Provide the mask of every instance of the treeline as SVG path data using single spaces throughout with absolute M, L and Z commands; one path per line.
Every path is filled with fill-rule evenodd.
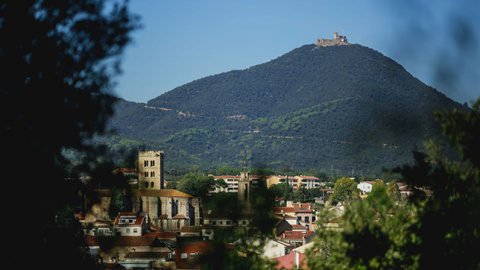
M 265 163 L 276 170 L 285 163 L 298 170 L 314 168 L 318 170 L 334 167 L 345 171 L 354 169 L 369 174 L 380 174 L 383 168 L 392 168 L 406 163 L 412 164 L 411 150 L 422 149 L 421 141 L 428 137 L 437 137 L 440 132 L 433 115 L 435 109 L 463 108 L 434 89 L 427 86 L 412 76 L 401 66 L 391 59 L 371 49 L 359 45 L 316 48 L 312 45 L 305 45 L 269 62 L 243 70 L 227 72 L 197 80 L 174 89 L 144 104 L 119 100 L 115 106 L 115 114 L 109 125 L 118 135 L 140 141 L 154 149 L 165 150 L 170 167 L 187 168 L 195 164 L 210 168 L 225 166 L 240 167 L 246 152 L 250 164 Z M 242 116 L 237 119 L 230 116 Z

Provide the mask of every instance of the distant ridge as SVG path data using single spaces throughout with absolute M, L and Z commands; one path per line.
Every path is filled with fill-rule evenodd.
M 379 173 L 382 168 L 398 166 L 412 161 L 411 152 L 414 148 L 420 148 L 422 139 L 439 135 L 439 128 L 433 116 L 434 111 L 440 109 L 462 109 L 461 105 L 415 78 L 396 62 L 376 51 L 360 45 L 332 46 L 304 45 L 271 61 L 242 70 L 236 70 L 210 76 L 182 85 L 143 104 L 122 101 L 117 104 L 110 126 L 122 136 L 148 143 L 166 152 L 166 163 L 176 167 L 197 165 L 217 167 L 226 165 L 240 167 L 245 151 L 250 164 L 266 164 L 273 168 L 288 167 L 298 171 L 313 169 L 318 171 L 334 168 L 345 171 L 349 170 L 366 173 Z M 171 149 L 170 153 L 162 147 Z

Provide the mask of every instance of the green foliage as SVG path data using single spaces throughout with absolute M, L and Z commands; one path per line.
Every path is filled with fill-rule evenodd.
M 276 185 L 271 186 L 269 190 L 271 191 L 275 198 L 283 198 L 286 200 L 293 200 L 293 190 L 291 186 L 286 182 L 282 183 L 280 183 Z
M 215 171 L 216 175 L 220 176 L 221 175 L 239 175 L 242 170 L 241 169 L 233 168 L 225 166 L 219 168 Z
M 330 197 L 330 202 L 334 205 L 335 205 L 340 202 L 348 202 L 354 199 L 360 198 L 359 197 L 359 191 L 357 187 L 357 183 L 354 180 L 347 177 L 344 177 L 336 181 L 334 188 L 334 192 Z
M 267 164 L 271 169 L 279 171 L 285 164 L 298 171 L 333 167 L 342 170 L 341 175 L 353 168 L 366 174 L 380 174 L 383 168 L 392 168 L 405 164 L 413 164 L 412 149 L 421 147 L 421 140 L 426 136 L 437 136 L 441 131 L 434 123 L 433 110 L 440 108 L 462 110 L 461 106 L 417 80 L 392 60 L 375 51 L 359 45 L 316 48 L 311 44 L 296 49 L 274 60 L 245 70 L 228 72 L 200 79 L 176 88 L 144 104 L 122 101 L 118 102 L 110 126 L 124 136 L 141 141 L 147 141 L 170 154 L 166 164 L 173 167 L 169 162 L 175 163 L 175 167 L 189 167 L 191 163 L 205 167 L 242 167 L 243 153 L 247 151 L 249 164 Z
M 266 241 L 272 237 L 273 227 L 278 220 L 271 217 L 270 212 L 275 203 L 273 195 L 264 185 L 259 185 L 252 189 L 252 204 L 253 212 L 246 213 L 239 202 L 237 193 L 218 193 L 206 198 L 204 205 L 204 209 L 210 209 L 217 215 L 230 218 L 236 224 L 240 218 L 248 217 L 252 222 L 247 226 L 231 226 L 214 228 L 212 246 L 212 250 L 202 257 L 203 269 L 272 269 L 274 262 L 259 255 L 263 253 L 263 247 Z
M 186 193 L 195 197 L 205 198 L 210 188 L 215 185 L 215 180 L 210 176 L 201 176 L 193 174 L 187 174 L 182 178 L 177 186 L 177 190 Z
M 217 179 L 215 182 L 215 185 L 219 187 L 226 188 L 228 187 L 228 185 L 225 181 L 224 179 L 220 178 L 221 179 Z
M 41 268 L 58 269 L 68 267 L 72 269 L 84 269 L 93 268 L 93 264 L 78 255 L 78 247 L 82 245 L 72 231 L 76 223 L 71 221 L 72 228 L 60 228 L 54 219 L 62 209 L 75 209 L 78 205 L 79 187 L 67 182 L 65 170 L 69 161 L 65 160 L 64 153 L 80 152 L 86 165 L 96 162 L 98 146 L 86 145 L 85 141 L 95 134 L 104 132 L 107 119 L 112 113 L 114 76 L 120 73 L 120 61 L 123 50 L 130 39 L 129 33 L 136 27 L 136 19 L 129 13 L 126 1 L 118 1 L 113 6 L 101 0 L 53 1 L 30 0 L 26 1 L 3 1 L 0 5 L 0 68 L 2 72 L 0 79 L 0 132 L 2 153 L 8 158 L 2 163 L 8 170 L 6 179 L 16 179 L 8 182 L 4 190 L 15 190 L 21 183 L 26 187 L 23 192 L 24 202 L 9 210 L 7 214 L 12 220 L 21 220 L 26 212 L 36 225 L 35 235 L 20 234 L 7 244 L 13 250 L 25 250 L 25 242 L 34 251 L 26 261 L 20 252 L 14 252 L 8 257 L 14 261 L 22 261 L 22 268 Z M 29 231 L 31 224 L 19 221 L 15 226 L 17 231 Z M 48 181 L 40 181 L 31 175 L 43 172 L 48 175 Z M 78 176 L 79 171 L 69 170 L 71 174 Z M 93 186 L 82 186 L 84 191 Z M 30 173 L 24 173 L 27 166 Z M 33 205 L 37 210 L 31 212 Z
M 432 140 L 426 141 L 427 155 L 416 153 L 416 166 L 404 167 L 401 171 L 408 183 L 415 183 L 419 186 L 429 187 L 432 192 L 431 196 L 422 196 L 421 192 L 417 192 L 418 199 L 413 203 L 421 206 L 418 223 L 415 232 L 421 240 L 413 253 L 420 255 L 419 268 L 425 268 L 433 266 L 440 266 L 444 268 L 469 269 L 478 269 L 480 265 L 480 259 L 474 251 L 480 249 L 480 228 L 478 224 L 480 217 L 480 156 L 479 152 L 480 146 L 480 99 L 478 99 L 470 112 L 446 111 L 436 113 L 450 148 L 458 154 L 453 158 L 445 154 L 447 147 L 443 147 L 436 141 Z
M 471 149 L 480 149 L 480 98 L 469 112 L 445 111 L 436 113 L 449 146 L 444 146 L 437 140 L 426 141 L 427 154 L 414 152 L 416 164 L 412 166 L 406 166 L 397 170 L 408 183 L 417 187 L 414 195 L 407 203 L 399 204 L 390 190 L 393 180 L 386 185 L 381 183 L 375 184 L 371 193 L 366 199 L 354 202 L 345 212 L 339 222 L 341 230 L 329 230 L 328 223 L 333 218 L 332 211 L 327 210 L 321 213 L 317 231 L 318 239 L 308 255 L 308 264 L 313 269 L 426 269 L 437 268 L 476 269 L 480 268 L 480 260 L 476 251 L 480 248 L 480 228 L 478 224 L 480 217 L 480 153 Z M 446 155 L 448 150 L 456 152 L 456 155 Z M 426 188 L 430 190 L 425 197 Z
M 326 209 L 320 212 L 317 232 L 318 238 L 308 255 L 308 264 L 311 269 L 409 269 L 415 262 L 418 257 L 407 253 L 408 248 L 419 241 L 409 232 L 417 219 L 414 211 L 408 206 L 397 206 L 393 198 L 389 194 L 385 184 L 376 184 L 367 199 L 354 201 L 351 206 L 346 209 L 339 223 L 341 230 L 332 230 L 327 227 L 329 220 L 333 219 L 332 212 Z M 320 250 L 319 254 L 313 251 Z

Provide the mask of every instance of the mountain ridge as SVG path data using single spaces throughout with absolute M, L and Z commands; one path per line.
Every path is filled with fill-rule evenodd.
M 420 147 L 422 138 L 438 136 L 439 128 L 435 123 L 433 111 L 440 109 L 462 109 L 462 106 L 431 87 L 425 85 L 393 60 L 372 49 L 357 44 L 345 46 L 320 47 L 313 45 L 304 45 L 265 63 L 253 66 L 247 69 L 230 71 L 205 77 L 180 86 L 142 104 L 133 104 L 126 101 L 119 102 L 114 109 L 116 113 L 108 125 L 123 136 L 149 142 L 150 147 L 160 148 L 174 146 L 197 162 L 203 162 L 205 166 L 241 166 L 243 153 L 247 153 L 250 162 L 293 167 L 300 169 L 314 168 L 318 170 L 329 166 L 361 167 L 368 171 L 378 172 L 381 168 L 411 162 L 411 150 Z M 182 166 L 181 161 L 176 161 L 174 166 Z

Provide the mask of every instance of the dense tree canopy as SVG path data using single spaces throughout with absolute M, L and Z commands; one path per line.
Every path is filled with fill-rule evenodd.
M 374 50 L 358 45 L 317 48 L 313 45 L 306 45 L 295 49 L 271 61 L 243 70 L 232 71 L 199 79 L 176 88 L 144 104 L 123 101 L 118 103 L 115 116 L 109 124 L 123 135 L 138 140 L 149 140 L 158 147 L 172 151 L 171 157 L 179 160 L 169 161 L 188 166 L 192 161 L 204 167 L 213 166 L 227 166 L 240 168 L 243 160 L 243 152 L 247 151 L 249 164 L 263 163 L 276 170 L 295 173 L 313 168 L 319 171 L 332 168 L 344 175 L 353 169 L 364 174 L 380 174 L 383 168 L 393 168 L 407 163 L 413 164 L 411 152 L 414 148 L 422 148 L 421 141 L 426 136 L 440 135 L 440 128 L 434 124 L 433 110 L 456 108 L 460 110 L 462 106 L 412 76 L 398 63 Z
M 107 117 L 111 115 L 113 98 L 110 94 L 113 83 L 112 77 L 119 73 L 118 66 L 123 49 L 130 39 L 128 33 L 136 27 L 135 19 L 129 13 L 124 2 L 108 5 L 102 0 L 84 1 L 80 0 L 50 1 L 25 0 L 21 1 L 0 1 L 0 64 L 2 72 L 0 79 L 0 126 L 1 148 L 5 158 L 4 164 L 7 174 L 5 191 L 22 189 L 22 203 L 16 204 L 7 215 L 12 220 L 16 220 L 16 231 L 21 232 L 9 245 L 15 256 L 9 258 L 22 263 L 22 267 L 58 269 L 67 266 L 80 269 L 89 267 L 74 256 L 74 251 L 78 246 L 73 234 L 55 228 L 55 215 L 68 204 L 74 205 L 79 197 L 79 187 L 72 187 L 70 183 L 65 181 L 64 162 L 61 149 L 75 149 L 84 151 L 86 157 L 91 157 L 102 152 L 87 151 L 84 140 L 91 137 L 94 132 L 103 132 Z M 35 250 L 26 262 L 21 250 Z M 31 230 L 33 225 L 36 229 L 34 234 L 22 233 Z M 24 220 L 28 217 L 33 224 Z
M 356 182 L 352 179 L 347 177 L 343 177 L 343 178 L 337 180 L 334 187 L 334 192 L 330 197 L 330 202 L 335 205 L 336 204 L 340 202 L 347 202 L 353 199 L 359 198 L 359 191 L 357 187 L 357 182 Z
M 204 198 L 207 196 L 208 192 L 215 184 L 215 182 L 212 176 L 203 176 L 192 174 L 187 174 L 182 178 L 177 186 L 177 190 L 181 191 L 193 196 L 198 197 Z
M 339 223 L 341 230 L 329 230 L 328 225 L 333 218 L 332 211 L 326 211 L 320 214 L 319 227 L 317 231 L 319 238 L 309 255 L 308 264 L 313 269 L 432 269 L 436 268 L 475 269 L 480 268 L 480 259 L 476 251 L 480 248 L 480 180 L 480 143 L 478 139 L 480 135 L 480 98 L 469 112 L 451 111 L 436 112 L 448 145 L 442 145 L 443 140 L 431 140 L 426 142 L 427 153 L 415 153 L 416 165 L 406 166 L 397 170 L 409 184 L 416 187 L 414 195 L 407 202 L 399 203 L 387 185 L 381 183 L 375 184 L 371 193 L 366 200 L 358 200 L 347 208 Z M 446 151 L 454 151 L 457 155 L 447 155 Z

